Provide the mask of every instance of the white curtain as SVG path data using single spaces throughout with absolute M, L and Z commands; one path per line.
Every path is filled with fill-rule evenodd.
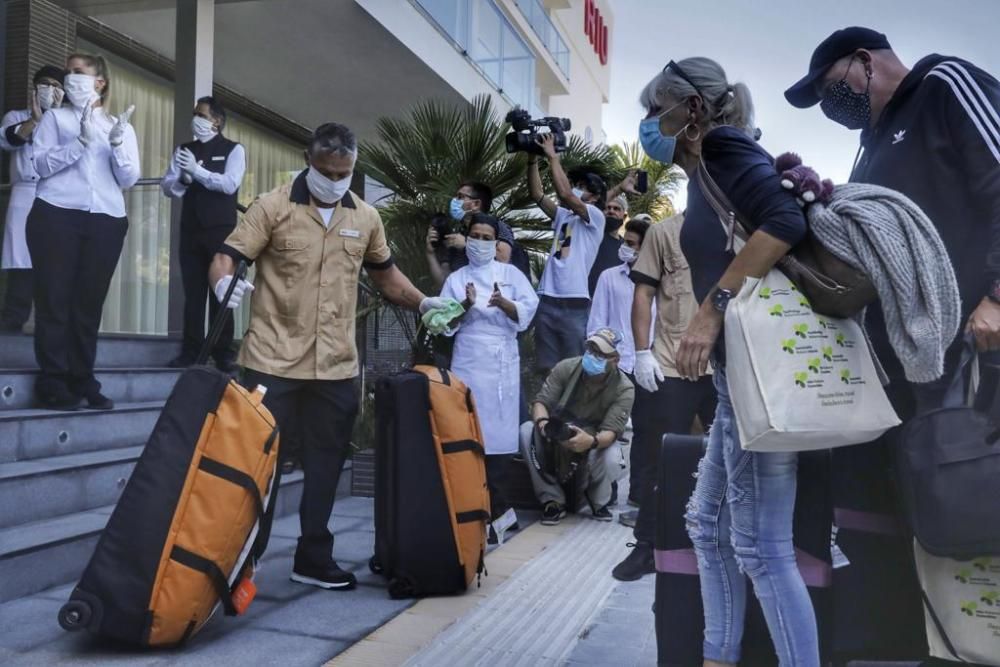
M 137 105 L 132 120 L 139 143 L 143 179 L 156 179 L 156 182 L 140 184 L 125 193 L 129 227 L 122 254 L 105 303 L 101 328 L 102 332 L 161 335 L 167 334 L 170 252 L 170 201 L 161 193 L 158 182 L 165 171 L 172 151 L 174 85 L 113 55 L 103 54 L 109 63 L 111 83 L 110 113 L 118 114 L 131 104 Z M 248 206 L 256 196 L 287 182 L 304 167 L 301 147 L 272 132 L 230 113 L 225 135 L 243 144 L 247 155 L 247 170 L 239 195 L 240 202 Z M 241 337 L 249 318 L 249 309 L 246 303 L 237 313 L 237 336 Z M 102 53 L 95 46 L 81 41 L 78 45 L 83 52 Z

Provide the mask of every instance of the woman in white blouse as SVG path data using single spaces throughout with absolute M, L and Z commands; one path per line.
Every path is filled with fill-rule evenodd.
M 97 339 L 104 301 L 122 249 L 128 223 L 122 190 L 134 186 L 141 173 L 136 135 L 129 122 L 134 106 L 115 119 L 105 110 L 111 88 L 108 68 L 103 57 L 76 53 L 68 58 L 64 89 L 69 105 L 45 113 L 34 135 L 34 166 L 40 177 L 36 197 L 27 221 L 27 241 L 36 276 L 35 289 L 36 316 L 35 331 L 36 359 L 41 371 L 34 390 L 42 407 L 74 411 L 82 403 L 92 409 L 111 409 L 114 403 L 100 392 L 101 386 L 93 376 Z

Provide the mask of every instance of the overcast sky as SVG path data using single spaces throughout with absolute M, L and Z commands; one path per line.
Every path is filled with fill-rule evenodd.
M 851 25 L 864 25 L 884 32 L 905 64 L 911 65 L 926 54 L 939 53 L 961 57 L 1000 77 L 1000 0 L 796 0 L 714 0 L 710 2 L 678 2 L 674 0 L 613 0 L 614 30 L 609 61 L 612 66 L 610 100 L 604 111 L 604 127 L 610 143 L 635 140 L 642 110 L 637 100 L 642 87 L 669 61 L 692 56 L 706 56 L 715 59 L 726 69 L 730 82 L 743 81 L 751 88 L 764 147 L 774 155 L 792 149 L 824 176 L 845 182 L 858 145 L 858 135 L 828 121 L 817 108 L 797 110 L 786 103 L 782 91 L 805 74 L 813 48 L 834 30 Z

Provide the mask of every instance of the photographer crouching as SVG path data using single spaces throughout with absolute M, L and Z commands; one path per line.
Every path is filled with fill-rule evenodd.
M 620 334 L 607 328 L 594 332 L 585 342 L 585 355 L 560 361 L 548 376 L 532 407 L 532 421 L 521 424 L 520 447 L 528 468 L 535 494 L 543 506 L 542 525 L 556 525 L 566 516 L 567 510 L 576 510 L 586 499 L 595 520 L 610 521 L 612 447 L 623 432 L 629 417 L 634 398 L 634 386 L 618 367 Z
M 451 273 L 468 264 L 465 248 L 469 224 L 472 215 L 476 213 L 490 213 L 493 197 L 491 187 L 481 182 L 470 181 L 461 184 L 450 203 L 449 212 L 436 214 L 431 221 L 426 238 L 426 253 L 431 275 L 437 287 L 441 287 Z M 497 239 L 496 260 L 503 263 L 510 263 L 515 240 L 511 227 L 498 219 L 499 227 Z

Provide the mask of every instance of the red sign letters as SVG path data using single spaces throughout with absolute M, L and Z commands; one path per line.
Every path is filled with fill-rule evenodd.
M 607 65 L 608 49 L 608 29 L 604 22 L 603 17 L 598 8 L 595 0 L 585 0 L 584 17 L 584 29 L 602 65 Z

